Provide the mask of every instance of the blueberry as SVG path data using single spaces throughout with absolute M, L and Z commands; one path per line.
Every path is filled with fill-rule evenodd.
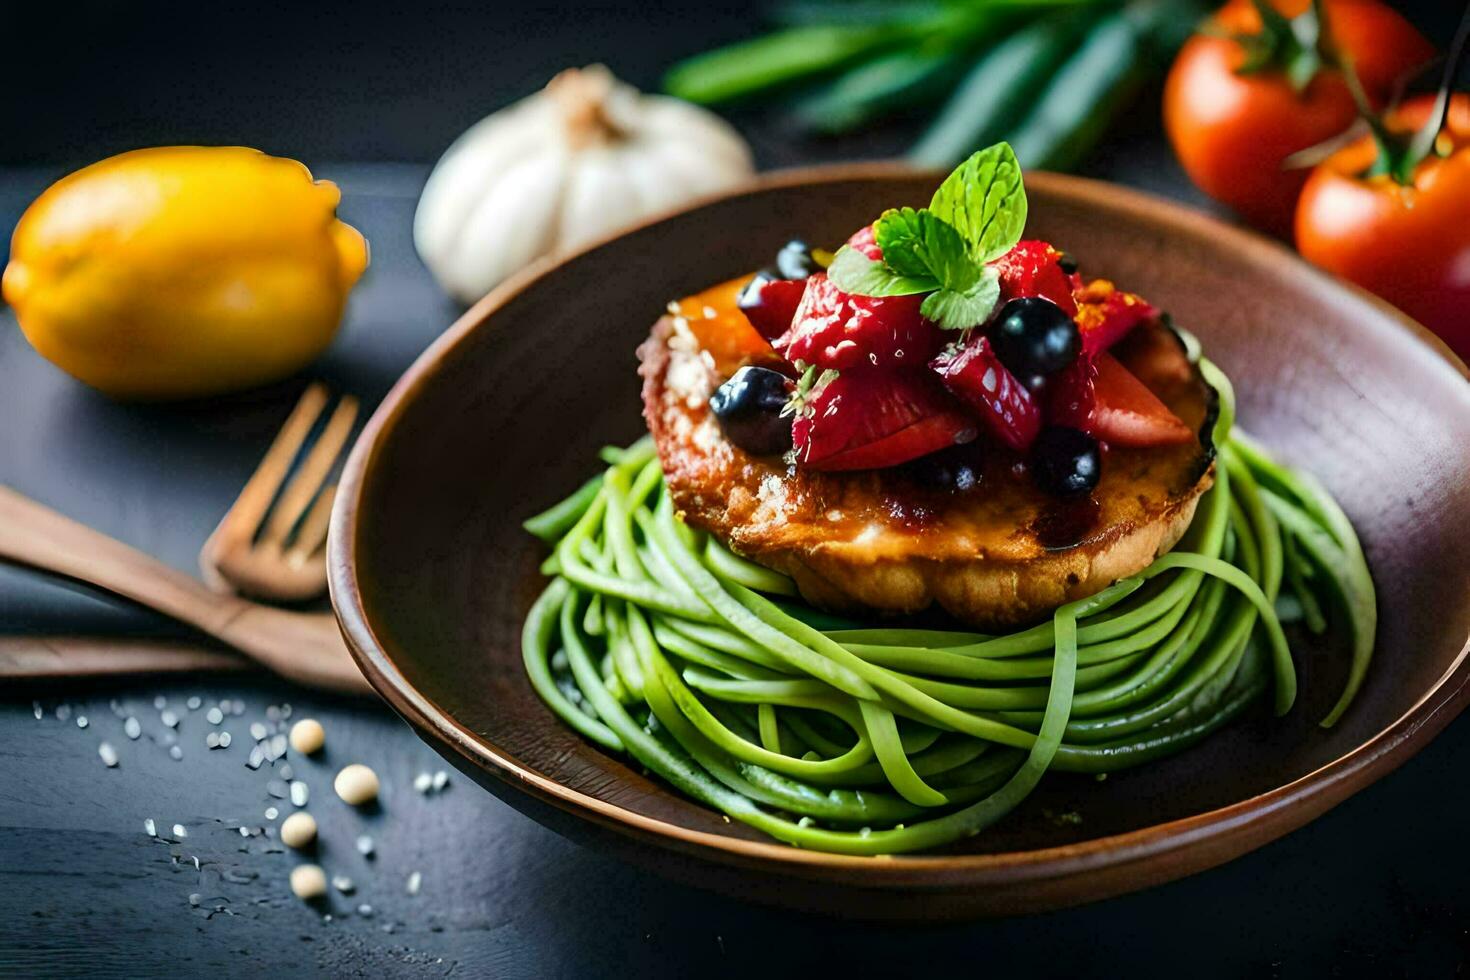
M 982 458 L 972 445 L 966 445 L 940 451 L 918 459 L 911 464 L 909 470 L 915 481 L 926 488 L 943 491 L 964 493 L 975 489 L 980 484 L 982 476 Z
M 1071 317 L 1056 304 L 1042 297 L 1022 297 L 1010 301 L 1002 308 L 991 334 L 992 345 L 1001 362 L 1017 377 L 1028 379 L 1057 373 L 1073 363 L 1081 350 L 1081 336 Z
M 1035 481 L 1045 492 L 1065 496 L 1090 492 L 1098 483 L 1101 469 L 1098 442 L 1087 434 L 1071 427 L 1053 426 L 1042 430 L 1032 447 L 1031 470 Z
M 761 456 L 781 454 L 792 447 L 791 417 L 781 415 L 794 389 L 794 383 L 782 373 L 761 367 L 747 366 L 740 369 L 713 394 L 709 404 L 726 437 L 735 445 L 753 455 Z
M 781 278 L 790 279 L 804 279 L 817 272 L 822 271 L 822 267 L 816 261 L 809 246 L 804 241 L 793 239 L 783 246 L 777 254 L 775 264 Z

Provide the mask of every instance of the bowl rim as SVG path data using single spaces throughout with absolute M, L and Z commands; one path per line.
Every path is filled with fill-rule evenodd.
M 502 306 L 568 262 L 629 233 L 719 201 L 800 185 L 943 175 L 896 161 L 826 165 L 775 171 L 605 236 L 573 251 L 540 260 L 507 279 L 471 307 L 425 349 L 397 381 L 365 425 L 344 467 L 331 517 L 327 556 L 331 602 L 351 653 L 374 690 L 420 733 L 430 733 L 467 761 L 540 800 L 623 835 L 726 864 L 766 869 L 809 878 L 834 878 L 869 887 L 949 890 L 1037 882 L 1135 865 L 1219 838 L 1212 855 L 1165 877 L 1173 877 L 1218 864 L 1299 827 L 1408 760 L 1470 703 L 1470 634 L 1449 667 L 1400 717 L 1349 751 L 1286 784 L 1214 810 L 1080 842 L 1030 850 L 976 854 L 908 855 L 878 859 L 804 850 L 773 840 L 752 840 L 692 829 L 640 814 L 570 788 L 527 767 L 465 727 L 416 688 L 400 672 L 374 630 L 359 587 L 357 566 L 362 490 L 387 437 L 407 407 L 458 347 Z M 1144 211 L 1162 223 L 1196 236 L 1207 235 L 1263 261 L 1288 262 L 1326 288 L 1343 290 L 1374 307 L 1470 381 L 1470 370 L 1436 335 L 1378 297 L 1315 268 L 1276 241 L 1148 193 L 1088 178 L 1035 171 L 1026 173 L 1027 186 L 1104 211 Z M 1094 898 L 1126 889 L 1115 886 L 1097 890 Z

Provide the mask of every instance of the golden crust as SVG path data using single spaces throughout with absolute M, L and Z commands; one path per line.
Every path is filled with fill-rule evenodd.
M 1113 450 L 1107 455 L 1098 487 L 1087 501 L 1056 501 L 1036 491 L 1011 457 L 998 452 L 988 457 L 978 489 L 960 495 L 923 488 L 902 470 L 822 473 L 791 467 L 778 459 L 752 457 L 725 440 L 706 402 L 724 377 L 688 320 L 672 314 L 661 319 L 639 351 L 645 418 L 656 443 L 671 495 L 686 522 L 714 534 L 741 555 L 793 577 L 803 596 L 818 607 L 843 612 L 915 613 L 936 604 L 960 621 L 987 629 L 1035 620 L 1064 602 L 1087 596 L 1145 567 L 1176 544 L 1192 520 L 1198 499 L 1212 482 L 1211 450 L 1202 445 Z M 1199 432 L 1212 412 L 1212 392 L 1179 355 L 1173 371 L 1144 379 L 1177 414 Z M 1146 327 L 1137 347 L 1176 342 L 1162 326 Z

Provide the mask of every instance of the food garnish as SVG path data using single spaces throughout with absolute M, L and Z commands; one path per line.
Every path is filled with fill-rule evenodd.
M 1320 485 L 1278 463 L 1235 427 L 1230 381 L 1152 306 L 1106 282 L 1083 283 L 1076 262 L 1046 242 L 1024 242 L 1024 191 L 1006 178 L 1004 150 L 968 162 L 928 209 L 891 212 L 851 238 L 830 266 L 773 267 L 740 293 L 757 296 L 776 284 L 804 283 L 802 298 L 779 333 L 774 301 L 751 307 L 750 326 L 729 317 L 736 285 L 674 304 L 640 351 L 650 437 L 603 454 L 607 471 L 525 526 L 554 549 L 542 569 L 552 580 L 529 612 L 522 639 L 530 684 L 556 715 L 601 748 L 625 754 L 691 797 L 794 846 L 855 855 L 889 855 L 948 846 L 982 831 L 1019 806 L 1048 770 L 1104 775 L 1178 753 L 1238 718 L 1269 693 L 1277 715 L 1293 708 L 1298 681 L 1284 622 L 1320 635 L 1331 624 L 1352 643 L 1343 692 L 1323 725 L 1335 724 L 1365 679 L 1377 620 L 1372 578 L 1350 522 Z M 771 349 L 720 343 L 720 333 L 753 328 Z M 952 615 L 903 618 L 935 603 Z

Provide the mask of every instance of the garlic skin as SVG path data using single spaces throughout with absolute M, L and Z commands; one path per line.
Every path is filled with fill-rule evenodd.
M 428 179 L 415 215 L 414 238 L 418 253 L 443 288 L 460 301 L 471 304 L 512 273 L 542 255 L 565 251 L 652 216 L 741 183 L 754 172 L 749 148 L 733 128 L 708 111 L 668 96 L 646 95 L 615 79 L 603 65 L 559 73 L 543 90 L 493 114 L 471 127 L 445 152 Z

